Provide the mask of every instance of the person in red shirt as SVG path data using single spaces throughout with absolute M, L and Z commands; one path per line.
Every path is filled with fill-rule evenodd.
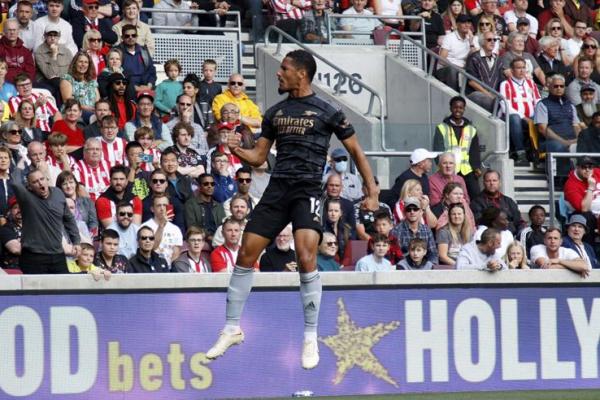
M 122 165 L 115 165 L 110 170 L 110 185 L 106 191 L 96 200 L 96 207 L 97 217 L 102 226 L 106 228 L 114 222 L 116 222 L 116 208 L 118 203 L 125 201 L 133 205 L 133 214 L 132 223 L 139 225 L 142 221 L 142 202 L 139 197 L 132 194 L 132 185 L 128 184 L 127 173 L 126 167 Z
M 586 217 L 588 232 L 593 232 L 598 225 L 600 213 L 600 168 L 595 167 L 595 161 L 590 157 L 579 158 L 575 169 L 570 172 L 564 187 L 564 193 L 566 202 L 577 212 L 582 214 Z
M 64 119 L 56 121 L 52 129 L 52 132 L 60 132 L 67 136 L 66 151 L 76 159 L 81 159 L 83 155 L 82 150 L 85 141 L 83 131 L 77 124 L 82 115 L 82 110 L 80 104 L 77 100 L 70 98 L 65 101 L 63 107 L 65 115 L 64 114 Z
M 227 218 L 223 224 L 222 229 L 224 240 L 224 244 L 215 248 L 212 252 L 210 258 L 210 263 L 212 268 L 212 272 L 233 272 L 239 249 L 241 240 L 241 231 L 240 222 L 231 218 Z M 253 267 L 257 272 L 258 268 L 258 262 L 255 262 Z
M 137 107 L 133 99 L 129 97 L 130 91 L 128 87 L 129 85 L 129 80 L 121 73 L 112 73 L 108 79 L 108 96 L 111 110 L 114 116 L 118 118 L 118 124 L 119 130 L 123 130 L 127 121 L 132 119 L 136 116 Z

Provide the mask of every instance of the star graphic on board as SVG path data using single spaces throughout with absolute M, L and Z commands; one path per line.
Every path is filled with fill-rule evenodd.
M 340 297 L 337 301 L 339 312 L 337 319 L 338 334 L 336 335 L 318 339 L 332 350 L 337 358 L 337 371 L 333 383 L 338 385 L 342 381 L 346 373 L 355 366 L 359 367 L 364 371 L 397 387 L 397 382 L 391 377 L 386 369 L 373 354 L 371 350 L 382 338 L 399 327 L 399 321 L 393 321 L 386 324 L 382 323 L 362 328 L 357 326 L 355 322 L 351 320 L 349 315 L 346 310 L 342 299 Z

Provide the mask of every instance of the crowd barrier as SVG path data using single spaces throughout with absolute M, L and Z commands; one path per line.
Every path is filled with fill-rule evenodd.
M 321 364 L 311 372 L 300 369 L 300 357 L 303 325 L 297 274 L 258 273 L 241 323 L 246 335 L 245 344 L 233 348 L 222 358 L 209 362 L 204 353 L 216 338 L 223 324 L 228 274 L 167 274 L 115 276 L 109 281 L 94 282 L 91 276 L 11 276 L 0 278 L 0 398 L 67 399 L 174 399 L 290 397 L 296 391 L 308 390 L 317 395 L 345 395 L 440 392 L 573 389 L 600 389 L 598 374 L 598 344 L 600 340 L 600 271 L 593 271 L 588 280 L 568 271 L 541 270 L 513 271 L 494 273 L 479 271 L 403 271 L 384 273 L 322 273 L 324 286 L 319 333 Z

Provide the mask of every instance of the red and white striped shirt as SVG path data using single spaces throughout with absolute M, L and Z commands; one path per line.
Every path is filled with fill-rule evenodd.
M 153 160 L 157 160 L 160 161 L 161 153 L 161 151 L 157 148 L 152 148 L 144 151 L 144 154 L 151 155 L 153 156 Z M 140 163 L 140 169 L 143 171 L 152 172 L 154 169 L 153 163 L 149 163 L 144 162 Z
M 270 4 L 275 14 L 275 18 L 278 22 L 278 20 L 292 19 L 300 20 L 304 17 L 304 12 L 311 9 L 311 0 L 301 0 L 301 7 L 297 7 L 291 4 L 291 0 L 290 2 L 283 0 L 270 0 Z
M 76 164 L 73 172 L 78 181 L 86 188 L 90 196 L 91 200 L 95 202 L 98 197 L 109 187 L 110 183 L 110 174 L 109 176 L 110 167 L 107 161 L 101 160 L 97 167 L 90 167 L 84 160 L 80 160 Z
M 53 166 L 59 168 L 61 171 L 65 169 L 64 168 L 63 164 L 57 159 L 50 155 L 47 155 L 46 161 L 48 165 Z M 76 162 L 74 158 L 70 156 L 68 156 L 69 161 L 69 165 L 72 171 L 73 171 Z
M 125 150 L 127 143 L 124 138 L 116 138 L 110 143 L 105 141 L 103 137 L 99 137 L 102 147 L 102 159 L 107 161 L 111 167 L 117 165 L 127 165 Z
M 51 132 L 50 121 L 55 114 L 58 110 L 52 101 L 48 99 L 44 105 L 35 108 L 36 127 L 46 132 Z M 22 102 L 23 98 L 19 96 L 14 96 L 9 99 L 9 107 L 11 116 L 15 115 L 21 102 Z M 30 100 L 35 104 L 38 99 L 41 95 L 34 93 L 32 93 Z
M 536 85 L 531 79 L 516 80 L 515 77 L 501 82 L 499 90 L 502 96 L 507 100 L 509 109 L 507 114 L 518 114 L 522 118 L 533 118 L 536 104 L 540 101 L 541 97 Z M 507 113 L 505 104 L 502 102 L 502 110 L 505 114 Z

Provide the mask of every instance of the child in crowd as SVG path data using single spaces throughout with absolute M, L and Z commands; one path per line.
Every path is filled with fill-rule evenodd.
M 428 250 L 427 247 L 427 243 L 425 240 L 416 238 L 411 240 L 408 247 L 408 254 L 399 264 L 400 269 L 409 270 L 430 270 L 433 268 L 433 264 L 426 258 Z
M 533 205 L 528 212 L 530 222 L 530 226 L 523 229 L 519 235 L 519 240 L 521 244 L 526 250 L 527 257 L 529 257 L 531 248 L 532 247 L 539 244 L 544 244 L 544 236 L 547 228 L 543 225 L 546 217 L 546 210 L 540 205 Z
M 80 243 L 81 250 L 76 259 L 67 261 L 67 266 L 70 273 L 90 273 L 96 281 L 100 280 L 103 276 L 106 281 L 110 280 L 111 275 L 110 271 L 101 269 L 93 264 L 95 253 L 94 247 L 88 243 Z
M 361 272 L 375 272 L 392 271 L 396 269 L 385 257 L 390 248 L 388 237 L 378 233 L 372 237 L 373 245 L 373 253 L 365 256 L 358 260 L 356 265 L 355 270 Z
M 113 273 L 126 273 L 130 269 L 128 260 L 125 256 L 118 254 L 120 238 L 118 232 L 112 229 L 105 229 L 102 234 L 101 239 L 101 245 L 100 250 L 94 259 L 94 265 L 98 266 L 104 270 Z
M 375 212 L 374 217 L 374 228 L 377 234 L 382 235 L 388 239 L 389 247 L 385 257 L 392 265 L 396 265 L 403 259 L 403 254 L 398 242 L 397 238 L 393 235 L 391 233 L 393 226 L 391 218 L 388 212 L 384 210 Z M 373 253 L 373 239 L 370 237 L 367 249 L 368 254 Z
M 156 146 L 154 139 L 154 133 L 152 129 L 148 127 L 140 127 L 135 131 L 134 136 L 135 141 L 139 142 L 143 149 L 143 155 L 141 156 L 143 161 L 139 166 L 142 171 L 148 171 L 150 172 L 160 167 L 160 162 L 161 152 Z
M 506 254 L 503 259 L 509 269 L 529 269 L 529 268 L 525 254 L 525 250 L 519 241 L 515 241 L 509 245 L 507 249 Z
M 178 96 L 183 93 L 183 88 L 182 83 L 178 80 L 181 72 L 181 66 L 178 60 L 174 59 L 170 59 L 164 63 L 164 70 L 167 75 L 168 79 L 163 80 L 156 88 L 154 105 L 161 115 L 170 115 L 171 112 L 176 105 L 177 99 Z
M 198 96 L 197 97 L 211 105 L 215 97 L 222 92 L 222 87 L 220 83 L 214 81 L 216 74 L 217 68 L 217 64 L 215 60 L 209 59 L 205 59 L 202 66 L 202 71 L 203 79 L 200 83 Z

